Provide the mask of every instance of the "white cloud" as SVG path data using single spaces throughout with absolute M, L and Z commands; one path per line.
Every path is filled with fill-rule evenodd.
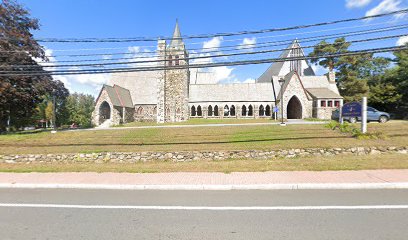
M 223 39 L 222 37 L 215 37 L 210 40 L 203 43 L 203 47 L 201 52 L 192 52 L 190 57 L 204 57 L 206 58 L 193 59 L 189 62 L 192 64 L 205 64 L 214 63 L 214 59 L 210 56 L 216 55 L 212 51 L 216 51 L 221 46 Z M 220 66 L 222 67 L 205 68 L 194 70 L 194 72 L 204 72 L 211 73 L 211 78 L 207 78 L 198 80 L 198 82 L 205 84 L 215 84 L 221 81 L 225 81 L 233 78 L 232 70 L 233 72 L 234 68 L 229 67 L 225 66 Z M 217 53 L 222 54 L 222 50 Z
M 72 81 L 82 84 L 91 86 L 97 88 L 99 88 L 109 80 L 110 76 L 110 74 L 108 73 L 103 73 L 99 74 L 88 74 L 72 75 L 68 75 L 67 79 L 68 78 L 71 82 Z M 69 69 L 71 70 L 81 70 L 81 68 L 75 67 L 73 68 Z
M 251 49 L 256 45 L 256 41 L 257 41 L 256 37 L 251 37 L 253 38 L 244 38 L 242 43 L 236 48 L 240 49 Z
M 396 45 L 399 46 L 406 45 L 404 44 L 408 43 L 408 36 L 402 36 L 404 37 L 400 37 L 397 42 Z
M 223 40 L 223 37 L 215 37 L 210 40 L 203 43 L 203 51 L 213 51 L 217 50 L 220 46 Z
M 383 0 L 380 4 L 366 12 L 366 15 L 364 16 L 371 16 L 396 11 L 403 9 L 400 5 L 402 1 L 398 0 Z M 395 18 L 400 18 L 406 14 L 397 14 L 399 15 L 395 15 Z M 367 21 L 368 21 L 372 19 L 367 19 Z
M 136 46 L 131 46 L 133 47 L 128 47 L 128 49 L 129 53 L 133 53 L 132 57 L 131 62 L 137 62 L 139 63 L 135 63 L 129 64 L 129 67 L 152 67 L 157 66 L 158 62 L 153 62 L 157 60 L 158 60 L 156 53 L 150 50 L 141 48 L 142 47 Z
M 217 83 L 221 81 L 229 80 L 229 79 L 233 78 L 232 72 L 234 69 L 235 68 L 231 68 L 224 66 L 220 66 L 222 67 L 215 67 L 211 69 L 214 73 L 215 82 L 217 82 Z
M 346 0 L 346 7 L 351 9 L 352 8 L 360 8 L 365 6 L 369 4 L 372 0 Z
M 57 61 L 55 57 L 53 57 L 53 50 L 51 49 L 45 48 L 45 55 L 47 56 L 48 60 L 49 61 L 46 61 L 40 58 L 33 58 L 38 64 L 44 67 L 44 66 L 48 66 L 44 68 L 44 69 L 48 71 L 53 71 L 57 70 L 56 65 L 57 65 Z M 71 92 L 72 90 L 71 86 L 72 86 L 68 76 L 60 75 L 54 75 L 51 77 L 55 80 L 58 80 L 62 82 L 67 89 Z

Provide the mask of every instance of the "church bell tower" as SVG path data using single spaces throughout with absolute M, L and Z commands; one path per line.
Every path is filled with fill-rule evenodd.
M 185 45 L 182 39 L 178 22 L 177 20 L 173 35 L 168 46 L 166 40 L 159 40 L 158 45 L 158 53 L 160 60 L 159 65 L 164 69 L 159 71 L 158 84 L 158 102 L 157 121 L 158 123 L 171 122 L 178 122 L 188 120 L 189 116 L 189 109 L 188 105 L 189 93 L 189 81 L 190 77 L 188 55 Z

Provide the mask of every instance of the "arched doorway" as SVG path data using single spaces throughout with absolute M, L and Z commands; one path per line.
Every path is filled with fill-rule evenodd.
M 287 107 L 287 119 L 302 119 L 302 105 L 298 97 L 294 96 L 289 100 Z
M 100 106 L 99 112 L 100 114 L 100 121 L 101 123 L 105 121 L 106 120 L 111 118 L 111 109 L 109 105 L 105 100 Z

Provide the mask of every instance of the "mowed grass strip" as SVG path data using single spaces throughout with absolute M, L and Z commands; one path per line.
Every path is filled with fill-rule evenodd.
M 103 163 L 99 164 L 93 163 L 70 163 L 68 164 L 58 163 L 8 164 L 0 163 L 0 172 L 14 172 L 18 173 L 29 172 L 118 172 L 141 173 L 178 172 L 222 172 L 226 173 L 237 172 L 253 172 L 276 171 L 324 171 L 382 169 L 408 169 L 408 158 L 404 157 L 400 154 L 395 153 L 393 154 L 357 156 L 351 155 L 349 156 L 339 155 L 327 158 L 323 157 L 310 157 L 286 159 L 256 160 L 237 160 L 215 161 L 203 161 L 181 162 L 158 161 L 131 163 Z
M 73 131 L 61 131 L 55 134 L 47 132 L 28 134 L 0 135 L 0 154 L 26 154 L 69 153 L 112 152 L 168 151 L 203 151 L 226 150 L 259 150 L 266 149 L 270 150 L 300 148 L 320 148 L 370 146 L 408 146 L 408 121 L 392 121 L 385 124 L 370 123 L 368 127 L 369 131 L 380 131 L 387 135 L 387 139 L 369 140 L 359 140 L 352 137 L 348 134 L 344 134 L 327 128 L 322 124 L 314 125 L 290 125 L 283 127 L 276 125 L 260 125 L 209 127 L 163 128 L 128 129 Z
M 211 124 L 233 124 L 254 123 L 274 123 L 278 122 L 270 118 L 247 119 L 223 118 L 225 119 L 212 119 L 196 118 L 192 118 L 187 121 L 183 122 L 169 123 L 159 124 L 155 122 L 134 122 L 118 125 L 115 127 L 129 127 L 148 126 L 152 126 L 173 125 L 190 125 Z

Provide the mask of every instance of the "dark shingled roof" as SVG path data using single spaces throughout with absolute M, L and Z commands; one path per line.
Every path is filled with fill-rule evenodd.
M 102 89 L 102 90 L 105 89 L 106 90 L 111 101 L 114 106 L 116 106 L 132 108 L 134 107 L 133 104 L 129 90 L 121 87 L 117 85 L 112 86 L 114 87 L 108 85 L 104 85 Z

